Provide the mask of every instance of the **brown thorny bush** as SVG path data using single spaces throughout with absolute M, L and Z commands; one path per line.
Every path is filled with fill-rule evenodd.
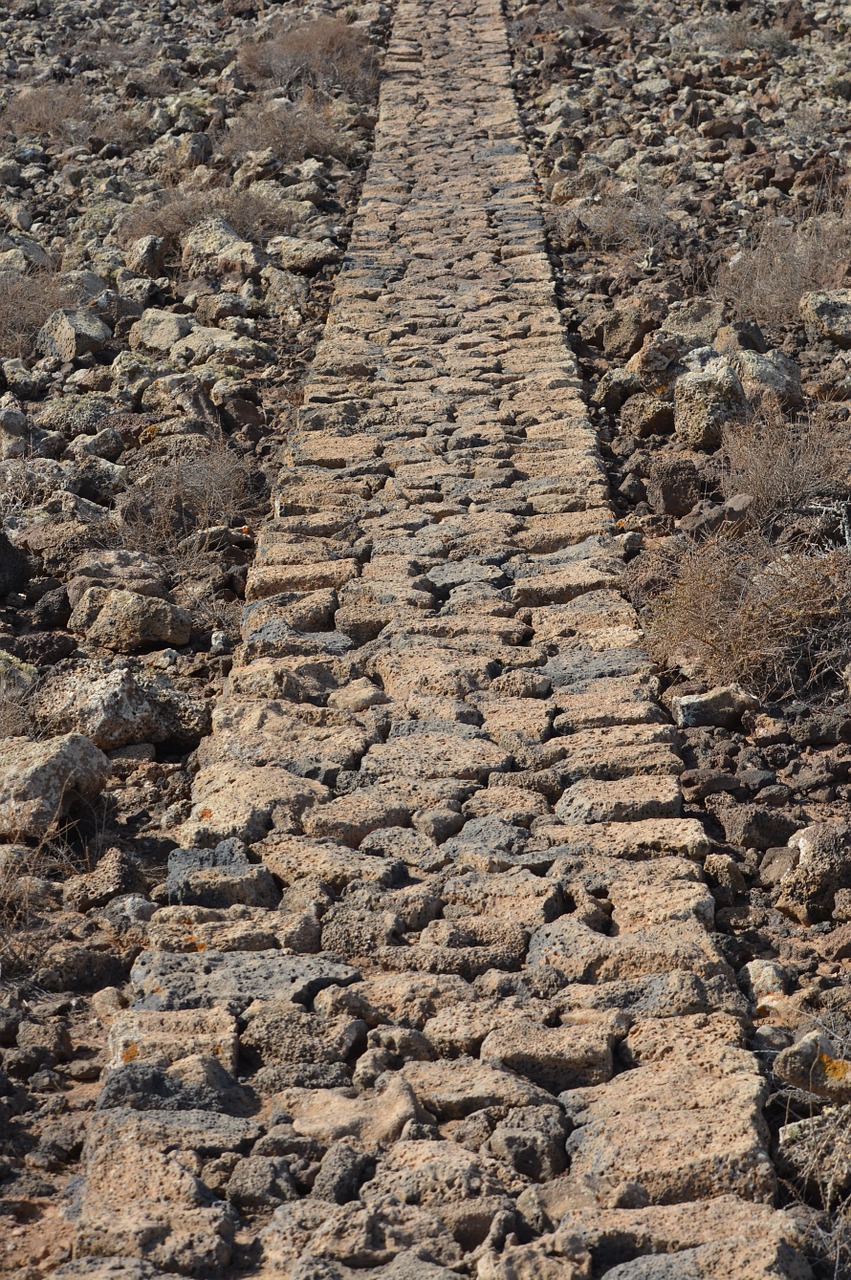
M 851 548 L 836 546 L 848 528 L 847 500 L 851 467 L 851 440 L 821 409 L 797 422 L 789 421 L 776 406 L 763 409 L 749 423 L 730 426 L 724 432 L 721 453 L 724 494 L 747 494 L 753 498 L 747 529 L 726 531 L 701 541 L 683 538 L 671 542 L 658 558 L 658 595 L 650 602 L 648 632 L 653 651 L 663 664 L 683 660 L 700 668 L 708 679 L 725 684 L 734 678 L 764 696 L 784 696 L 814 688 L 839 676 L 851 658 Z
M 848 1275 L 851 1268 L 851 1179 L 848 1172 L 851 1167 L 851 1115 L 848 1108 L 827 1108 L 819 1114 L 807 1115 L 807 1096 L 803 1095 L 800 1100 L 804 1104 L 795 1109 L 803 1112 L 802 1132 L 797 1145 L 804 1164 L 797 1177 L 790 1181 L 790 1190 L 794 1197 L 824 1210 L 807 1222 L 804 1242 L 810 1252 L 833 1266 L 835 1280 Z
M 658 660 L 667 663 L 683 657 L 696 664 L 713 683 L 738 681 L 764 697 L 780 697 L 817 686 L 842 672 L 851 655 L 851 555 L 845 548 L 818 552 L 789 550 L 772 544 L 762 535 L 754 531 L 745 537 L 715 536 L 702 543 L 688 542 L 670 555 L 668 586 L 651 605 L 647 637 Z
M 365 32 L 340 18 L 328 16 L 292 26 L 277 23 L 264 39 L 247 41 L 240 49 L 240 66 L 251 83 L 286 97 L 263 104 L 248 103 L 219 143 L 225 156 L 238 156 L 246 151 L 271 148 L 284 164 L 311 156 L 332 156 L 345 160 L 352 155 L 353 140 L 340 126 L 331 106 L 333 99 L 341 97 L 355 104 L 371 103 L 377 95 L 379 68 L 378 56 Z
M 355 140 L 337 121 L 331 104 L 318 95 L 308 90 L 294 102 L 273 102 L 244 108 L 219 143 L 222 153 L 229 158 L 237 159 L 247 152 L 271 149 L 282 163 L 297 163 L 309 157 L 332 157 L 345 161 L 354 155 Z
M 803 1244 L 809 1255 L 833 1268 L 828 1274 L 839 1280 L 851 1274 L 851 1105 L 838 1105 L 808 1090 L 790 1085 L 771 1074 L 771 1092 L 767 1105 L 792 1132 L 781 1136 L 778 1154 L 778 1170 L 784 1195 L 816 1210 L 803 1219 Z M 812 1028 L 824 1031 L 837 1048 L 837 1058 L 847 1060 L 851 1054 L 851 1029 L 847 1015 L 834 1008 L 820 1010 Z
M 10 98 L 0 114 L 0 136 L 15 138 L 36 137 L 57 145 L 87 142 L 117 145 L 125 149 L 141 146 L 149 139 L 140 116 L 129 110 L 111 110 L 94 103 L 85 88 L 76 84 L 49 84 L 20 90 Z
M 625 20 L 628 15 L 634 22 L 636 15 L 632 14 L 633 4 L 610 0 L 545 0 L 545 3 L 524 7 L 514 21 L 514 37 L 517 44 L 536 44 L 540 47 L 550 43 L 557 43 L 562 33 L 580 30 L 604 30 Z
M 354 102 L 367 103 L 375 97 L 378 80 L 378 59 L 364 31 L 339 17 L 328 16 L 288 27 L 282 23 L 276 25 L 265 39 L 248 41 L 240 49 L 240 66 L 251 81 L 276 87 L 289 94 L 307 89 L 329 96 L 340 93 Z
M 121 241 L 126 245 L 144 236 L 152 235 L 162 238 L 172 250 L 192 228 L 214 216 L 220 216 L 241 236 L 263 245 L 273 236 L 287 233 L 292 228 L 292 215 L 282 203 L 250 190 L 216 189 L 205 191 L 183 191 L 178 188 L 164 191 L 155 198 L 133 207 L 121 220 L 118 230 Z
M 4 689 L 0 686 L 0 739 L 14 737 L 30 737 L 33 731 L 33 722 L 30 714 L 28 702 L 28 694 L 24 691 L 13 689 Z
M 208 437 L 200 437 L 197 445 L 187 448 L 185 443 L 156 459 L 149 474 L 138 479 L 122 504 L 120 534 L 123 546 L 178 560 L 192 536 L 205 529 L 226 524 L 246 513 L 251 502 L 251 475 L 247 465 L 218 432 Z
M 750 17 L 746 7 L 739 13 L 715 15 L 697 20 L 695 38 L 702 47 L 730 56 L 748 50 L 761 52 L 776 59 L 790 53 L 792 46 L 788 34 L 780 24 L 765 26 L 760 25 L 760 15 L 755 13 Z M 694 49 L 694 42 L 687 47 Z
M 759 220 L 745 245 L 728 261 L 720 266 L 714 283 L 717 296 L 728 302 L 737 318 L 783 326 L 795 320 L 802 295 L 807 292 L 843 284 L 851 258 L 851 194 L 822 189 L 817 191 L 810 202 L 793 209 L 791 216 L 781 217 L 766 215 Z
M 97 114 L 82 86 L 51 84 L 21 90 L 10 99 L 0 114 L 0 134 L 17 139 L 28 136 L 40 137 L 53 142 L 79 142 L 93 129 Z
M 54 271 L 42 270 L 22 275 L 14 272 L 0 272 L 0 358 L 22 357 L 30 354 L 37 333 L 51 313 L 64 304 L 68 297 L 68 292 L 58 275 Z
M 197 625 L 234 631 L 238 630 L 239 602 L 217 597 L 210 586 L 219 558 L 215 553 L 216 535 L 209 532 L 249 517 L 255 501 L 250 468 L 227 443 L 223 435 L 215 433 L 193 447 L 173 449 L 156 460 L 151 471 L 138 479 L 121 504 L 116 532 L 119 545 L 153 555 L 171 574 L 178 602 L 190 610 Z
M 0 849 L 0 981 L 17 976 L 31 978 L 42 960 L 47 946 L 57 938 L 52 918 L 61 894 L 61 885 L 71 877 L 91 871 L 107 848 L 109 828 L 105 806 L 89 806 L 82 816 L 84 831 L 61 819 L 56 819 L 50 829 L 33 845 L 11 841 Z
M 821 500 L 836 501 L 848 494 L 851 469 L 851 442 L 847 433 L 831 419 L 824 408 L 817 408 L 798 422 L 789 420 L 776 405 L 768 404 L 748 422 L 727 425 L 722 434 L 721 456 L 723 472 L 722 487 L 726 498 L 740 493 L 750 495 L 754 501 L 749 514 L 760 527 L 768 526 L 783 513 L 811 508 Z

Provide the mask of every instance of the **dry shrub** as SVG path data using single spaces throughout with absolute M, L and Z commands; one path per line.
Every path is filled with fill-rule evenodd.
M 611 0 L 548 0 L 545 4 L 524 7 L 514 25 L 514 35 L 518 43 L 538 43 L 548 38 L 557 37 L 561 32 L 594 31 L 604 31 L 615 23 L 622 21 L 629 6 L 616 3 Z
M 339 17 L 326 16 L 288 28 L 278 25 L 267 39 L 245 42 L 240 51 L 240 64 L 252 81 L 280 87 L 286 91 L 312 89 L 324 95 L 341 93 L 355 102 L 370 102 L 377 93 L 379 67 L 376 53 L 363 29 L 351 25 Z
M 722 54 L 737 54 L 747 50 L 764 53 L 773 58 L 779 58 L 789 53 L 792 47 L 788 34 L 781 26 L 762 27 L 750 21 L 743 12 L 712 16 L 701 25 L 699 40 L 703 47 Z
M 725 496 L 747 494 L 754 498 L 750 513 L 760 525 L 770 524 L 779 514 L 804 508 L 818 499 L 834 499 L 848 494 L 851 465 L 851 443 L 845 430 L 827 417 L 823 409 L 812 413 L 800 422 L 792 422 L 775 406 L 764 409 L 749 422 L 726 426 L 722 435 L 723 489 Z
M 21 91 L 9 101 L 0 116 L 0 134 L 14 138 L 37 137 L 56 144 L 87 142 L 94 138 L 103 143 L 113 143 L 125 149 L 141 146 L 147 141 L 147 133 L 141 122 L 129 113 L 120 111 L 107 111 L 97 107 L 83 88 L 75 84 L 66 85 L 54 84 Z
M 323 158 L 331 156 L 343 160 L 349 160 L 355 152 L 355 140 L 340 125 L 329 106 L 314 95 L 306 94 L 294 103 L 274 103 L 261 108 L 254 104 L 245 107 L 221 140 L 221 149 L 224 155 L 237 161 L 247 152 L 271 149 L 283 164 L 296 163 L 310 157 Z
M 5 358 L 26 356 L 31 352 L 36 335 L 48 316 L 66 301 L 66 295 L 60 276 L 52 272 L 40 271 L 24 275 L 7 272 L 0 273 L 0 357 Z
M 580 178 L 573 195 L 581 196 L 580 186 L 586 187 L 593 176 L 593 188 L 579 209 L 553 206 L 554 229 L 557 236 L 564 244 L 576 238 L 577 221 L 593 245 L 605 251 L 620 251 L 632 254 L 643 254 L 663 247 L 677 231 L 668 214 L 669 198 L 661 188 L 644 184 L 624 188 L 622 184 L 590 175 Z
M 38 136 L 54 141 L 78 141 L 92 130 L 96 117 L 90 98 L 80 85 L 56 85 L 41 86 L 19 92 L 9 102 L 0 116 L 0 132 L 13 137 Z
M 784 326 L 797 318 L 800 299 L 804 293 L 841 283 L 851 257 L 851 207 L 847 198 L 842 202 L 822 196 L 817 199 L 811 212 L 800 211 L 792 221 L 768 216 L 760 221 L 750 242 L 719 270 L 715 287 L 717 295 L 728 302 L 738 317 Z
M 848 1107 L 816 1110 L 818 1100 L 801 1094 L 799 1105 L 805 1117 L 791 1123 L 796 1132 L 796 1156 L 800 1166 L 790 1188 L 795 1198 L 807 1205 L 814 1205 L 823 1211 L 816 1215 L 808 1215 L 805 1244 L 811 1253 L 831 1266 L 836 1280 L 851 1273 L 851 1195 L 848 1191 L 848 1171 L 851 1166 L 851 1131 Z M 808 1101 L 811 1105 L 810 1114 L 806 1114 Z
M 200 437 L 197 445 L 188 447 L 185 439 L 164 457 L 157 458 L 150 473 L 133 486 L 122 505 L 120 534 L 123 545 L 152 554 L 165 561 L 178 577 L 185 557 L 196 553 L 196 548 L 182 545 L 200 530 L 231 524 L 234 518 L 244 518 L 251 503 L 251 476 L 246 464 L 219 433 L 207 439 Z
M 838 1280 L 851 1274 L 851 1106 L 834 1104 L 804 1089 L 790 1086 L 775 1076 L 771 1078 L 774 1091 L 767 1103 L 786 1132 L 781 1129 L 777 1161 L 786 1199 L 806 1207 L 801 1220 L 804 1227 L 803 1246 L 811 1259 L 817 1259 L 827 1270 L 818 1269 L 817 1275 L 829 1275 Z M 847 1014 L 827 1008 L 816 1021 L 813 1029 L 823 1030 L 836 1047 L 835 1056 L 842 1061 L 851 1054 L 851 1039 Z
M 12 977 L 23 977 L 31 975 L 44 948 L 39 935 L 40 914 L 38 907 L 44 871 L 41 864 L 40 851 L 8 846 L 0 849 L 0 978 L 8 981 Z
M 46 502 L 56 494 L 55 478 L 48 466 L 37 470 L 38 464 L 34 467 L 23 458 L 0 460 L 0 523 L 5 522 L 10 515 L 17 514 Z
M 282 203 L 250 190 L 216 189 L 209 191 L 182 191 L 177 188 L 162 193 L 154 199 L 134 207 L 120 220 L 119 235 L 123 243 L 128 244 L 141 237 L 151 235 L 162 237 L 173 247 L 194 227 L 213 216 L 221 216 L 244 238 L 263 244 L 274 236 L 286 233 L 292 226 L 292 216 Z
M 51 914 L 59 904 L 62 882 L 73 876 L 90 870 L 97 859 L 91 850 L 75 848 L 71 843 L 72 828 L 58 823 L 33 847 L 16 844 L 0 845 L 0 979 L 31 978 L 41 962 L 48 944 L 56 940 L 56 933 L 50 931 Z
M 818 554 L 784 552 L 756 534 L 748 538 L 716 537 L 701 544 L 689 543 L 683 547 L 672 584 L 651 604 L 648 632 L 651 646 L 658 658 L 669 665 L 686 654 L 712 683 L 740 682 L 764 698 L 789 696 L 828 683 L 846 667 L 851 649 L 851 553 L 840 549 Z
M 239 634 L 241 602 L 216 595 L 216 583 L 221 580 L 223 539 L 224 529 L 246 521 L 253 507 L 252 478 L 248 466 L 227 444 L 220 434 L 193 448 L 185 443 L 155 461 L 155 469 L 129 491 L 121 505 L 118 539 L 122 546 L 154 555 L 172 576 L 176 602 L 190 611 L 197 627 L 227 631 L 235 640 Z

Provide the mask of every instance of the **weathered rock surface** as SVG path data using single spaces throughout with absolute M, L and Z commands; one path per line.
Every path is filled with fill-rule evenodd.
M 211 543 L 235 551 L 217 600 L 246 596 L 242 637 L 218 668 L 178 649 L 204 635 L 153 557 L 91 564 L 68 585 L 69 629 L 94 649 L 150 653 L 137 666 L 104 664 L 86 689 L 60 671 L 36 704 L 100 736 L 144 755 L 130 777 L 139 810 L 154 806 L 172 744 L 192 745 L 202 718 L 150 673 L 198 664 L 219 700 L 192 762 L 193 778 L 144 830 L 161 881 L 148 890 L 121 849 L 69 885 L 69 938 L 44 960 L 52 992 L 109 937 L 111 969 L 86 976 L 107 1051 L 76 1067 L 87 1090 L 79 1178 L 72 1181 L 74 1260 L 120 1280 L 223 1280 L 246 1273 L 306 1280 L 588 1279 L 602 1275 L 807 1280 L 792 1216 L 770 1208 L 777 1188 L 765 1118 L 766 1077 L 747 1040 L 760 973 L 740 973 L 732 937 L 738 889 L 755 868 L 718 843 L 735 830 L 759 850 L 789 823 L 766 762 L 720 758 L 711 779 L 685 767 L 634 612 L 616 590 L 634 541 L 613 523 L 597 432 L 586 411 L 580 367 L 566 344 L 516 100 L 502 8 L 493 0 L 399 0 L 387 59 L 373 156 L 325 331 L 287 438 L 253 568 L 246 566 L 252 534 L 228 514 L 194 532 L 183 553 Z M 330 225 L 256 244 L 214 211 L 181 239 L 186 311 L 161 313 L 163 246 L 139 234 L 108 280 L 135 279 L 115 332 L 133 333 L 120 390 L 155 419 L 142 430 L 174 473 L 202 423 L 252 404 L 241 378 L 280 354 L 256 337 L 267 280 L 290 297 L 340 256 Z M 702 458 L 728 421 L 751 412 L 732 357 L 712 347 L 726 310 L 686 304 L 660 337 L 661 306 L 622 303 L 605 343 L 630 365 L 617 393 L 638 402 L 628 448 L 653 448 L 674 422 L 687 466 L 654 472 L 656 518 L 677 520 L 704 483 Z M 202 195 L 222 162 L 203 129 L 224 117 L 272 38 L 233 64 L 171 41 L 166 63 L 211 68 L 209 90 L 153 115 L 163 154 L 190 162 Z M 51 1090 L 67 1048 L 40 1042 L 18 1006 L 0 1028 L 5 1070 Z M 758 712 L 747 694 L 728 689 L 680 699 L 684 749 Z M 843 909 L 817 864 L 808 880 L 802 843 L 795 892 L 810 911 Z M 318 159 L 290 175 L 295 219 L 313 216 L 325 167 Z M 703 782 L 704 798 L 744 790 L 741 830 L 721 803 L 702 821 L 692 803 Z M 239 184 L 276 169 L 274 148 L 244 155 Z M 584 129 L 584 109 L 565 99 L 553 110 L 554 132 Z M 93 516 L 94 498 L 67 490 L 75 527 Z M 658 66 L 639 92 L 654 105 L 670 91 Z M 785 1064 L 793 1084 L 814 1055 L 799 1043 Z M 601 41 L 575 37 L 570 62 L 577 67 Z M 568 146 L 558 181 L 569 183 L 576 157 Z M 227 1 L 215 22 L 250 9 Z
M 122 664 L 95 674 L 89 666 L 59 672 L 40 687 L 33 701 L 33 712 L 38 721 L 54 731 L 75 731 L 83 734 L 105 751 L 136 743 L 172 743 L 182 746 L 194 746 L 210 729 L 210 712 L 205 705 L 176 690 L 166 676 Z
M 111 773 L 109 760 L 89 739 L 78 733 L 68 734 L 36 743 L 15 738 L 0 740 L 0 834 L 8 838 L 41 837 L 77 803 L 95 801 Z
M 189 639 L 192 627 L 191 617 L 186 611 L 164 600 L 126 590 L 108 590 L 98 587 L 89 587 L 80 598 L 69 618 L 69 629 L 82 634 L 93 644 L 118 652 L 133 653 L 156 647 L 185 644 Z

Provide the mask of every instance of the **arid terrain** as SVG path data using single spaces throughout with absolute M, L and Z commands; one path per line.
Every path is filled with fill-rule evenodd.
M 412 0 L 339 6 L 243 0 L 12 0 L 0 19 L 0 1276 L 38 1280 L 843 1280 L 851 1262 L 851 22 L 840 3 L 753 5 Z

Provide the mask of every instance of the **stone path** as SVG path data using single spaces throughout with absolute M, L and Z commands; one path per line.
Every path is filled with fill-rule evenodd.
M 135 1001 L 111 1019 L 111 1065 L 88 1131 L 76 1260 L 60 1276 L 258 1275 L 328 1280 L 363 1274 L 421 1280 L 462 1273 L 484 1280 L 807 1277 L 785 1216 L 771 1208 L 776 1183 L 761 1119 L 764 1083 L 742 1029 L 748 1007 L 712 934 L 714 904 L 700 870 L 710 846 L 699 822 L 682 816 L 676 746 L 632 612 L 616 591 L 624 551 L 606 504 L 606 484 L 554 300 L 538 205 L 512 93 L 504 23 L 496 0 L 400 0 L 387 62 L 375 153 L 336 297 L 249 583 L 243 642 L 212 737 L 201 746 L 191 814 L 169 867 L 170 906 L 155 913 L 133 974 Z

